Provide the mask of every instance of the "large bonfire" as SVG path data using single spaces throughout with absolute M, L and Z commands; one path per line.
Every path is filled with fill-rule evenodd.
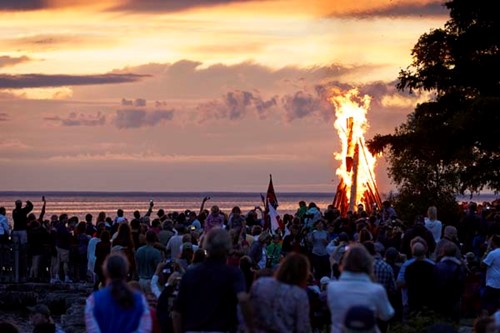
M 341 152 L 333 154 L 341 163 L 336 173 L 339 178 L 339 182 L 333 204 L 339 210 L 344 217 L 348 211 L 354 211 L 357 204 L 363 204 L 367 212 L 371 211 L 375 208 L 381 208 L 381 200 L 377 188 L 374 170 L 376 163 L 376 157 L 371 154 L 366 147 L 365 142 L 364 135 L 368 127 L 366 115 L 370 104 L 370 98 L 368 95 L 360 96 L 357 89 L 353 89 L 341 94 L 337 94 L 329 100 L 335 105 L 336 119 L 334 125 L 341 140 L 342 148 Z

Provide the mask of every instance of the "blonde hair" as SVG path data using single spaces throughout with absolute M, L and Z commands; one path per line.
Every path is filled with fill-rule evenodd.
M 433 221 L 436 220 L 437 220 L 437 208 L 434 206 L 430 206 L 427 211 L 427 215 L 429 219 Z

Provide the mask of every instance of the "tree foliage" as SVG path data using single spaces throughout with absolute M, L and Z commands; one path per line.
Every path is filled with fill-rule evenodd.
M 367 144 L 373 152 L 387 151 L 389 159 L 389 174 L 398 186 L 398 192 L 409 200 L 418 196 L 429 197 L 429 203 L 446 200 L 458 193 L 478 192 L 486 188 L 499 192 L 500 188 L 500 17 L 495 9 L 495 2 L 487 0 L 451 0 L 444 4 L 450 11 L 450 18 L 443 28 L 433 30 L 421 36 L 412 51 L 413 60 L 410 66 L 400 71 L 397 87 L 400 91 L 427 92 L 431 97 L 427 102 L 418 105 L 403 124 L 396 128 L 395 133 L 387 135 L 377 135 Z

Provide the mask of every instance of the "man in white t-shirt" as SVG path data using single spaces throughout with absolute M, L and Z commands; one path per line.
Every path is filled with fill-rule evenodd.
M 483 303 L 482 307 L 487 310 L 490 314 L 497 310 L 500 306 L 500 235 L 492 235 L 490 242 L 491 251 L 488 252 L 482 262 L 483 267 L 486 267 L 486 287 L 483 299 Z

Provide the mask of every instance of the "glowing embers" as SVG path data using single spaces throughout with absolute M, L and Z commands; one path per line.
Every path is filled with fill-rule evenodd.
M 357 204 L 363 204 L 367 213 L 376 207 L 381 207 L 381 200 L 377 189 L 374 170 L 376 163 L 376 157 L 369 152 L 365 145 L 364 135 L 368 127 L 366 115 L 370 104 L 370 98 L 368 95 L 360 96 L 357 89 L 353 89 L 341 94 L 337 94 L 329 100 L 334 104 L 336 117 L 334 126 L 337 131 L 341 141 L 342 149 L 340 153 L 333 154 L 341 163 L 336 173 L 339 178 L 339 182 L 333 203 L 334 206 L 340 210 L 344 217 L 348 211 L 354 211 Z

